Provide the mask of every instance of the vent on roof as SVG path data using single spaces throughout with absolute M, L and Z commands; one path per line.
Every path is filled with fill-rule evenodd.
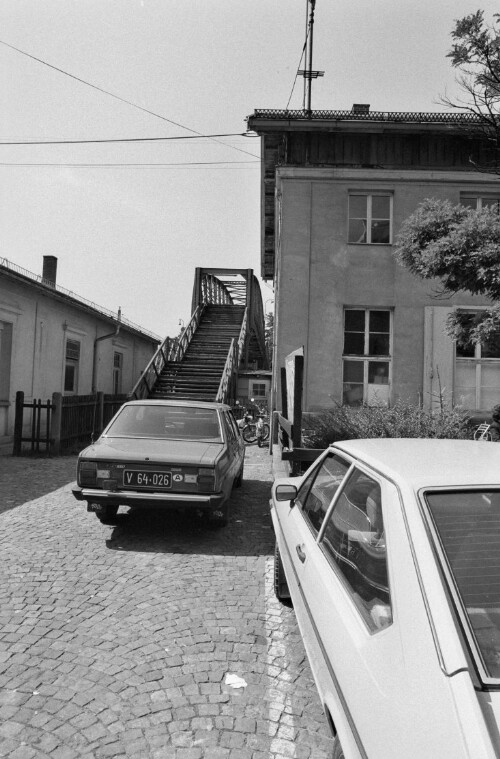
M 353 104 L 352 108 L 352 112 L 355 113 L 369 113 L 370 109 L 370 104 Z

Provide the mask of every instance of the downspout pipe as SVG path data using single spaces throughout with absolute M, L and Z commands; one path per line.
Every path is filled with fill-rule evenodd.
M 97 353 L 98 343 L 104 340 L 116 337 L 119 334 L 121 326 L 121 307 L 118 310 L 117 325 L 114 331 L 112 332 L 96 338 L 94 341 L 93 362 L 92 379 L 92 394 L 96 393 L 97 389 Z

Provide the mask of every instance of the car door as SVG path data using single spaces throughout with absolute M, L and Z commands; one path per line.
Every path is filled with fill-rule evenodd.
M 241 451 L 243 444 L 231 414 L 227 411 L 223 411 L 222 416 L 224 425 L 226 442 L 228 453 L 228 459 L 227 478 L 232 482 L 237 476 L 240 470 L 242 457 Z
M 337 455 L 323 460 L 308 489 L 305 482 L 290 516 L 289 524 L 295 523 L 295 536 L 291 527 L 288 531 L 290 545 L 294 544 L 293 562 L 301 599 L 297 615 L 319 692 L 345 742 L 344 748 L 350 756 L 371 756 L 379 737 L 372 720 L 374 697 L 380 702 L 381 694 L 376 688 L 386 691 L 392 675 L 375 662 L 396 661 L 401 652 L 397 636 L 391 634 L 392 613 L 386 557 L 385 534 L 381 507 L 382 495 L 381 482 Z M 375 746 L 369 743 L 374 735 Z

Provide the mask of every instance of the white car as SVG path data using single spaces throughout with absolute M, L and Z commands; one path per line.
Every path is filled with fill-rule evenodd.
M 372 439 L 339 442 L 327 449 L 302 477 L 276 481 L 273 486 L 271 508 L 276 537 L 275 588 L 278 598 L 291 597 L 317 687 L 335 738 L 334 759 L 492 759 L 500 756 L 500 446 L 490 442 L 418 439 Z

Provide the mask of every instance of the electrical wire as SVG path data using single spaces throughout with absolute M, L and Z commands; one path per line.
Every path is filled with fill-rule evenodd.
M 307 48 L 307 44 L 309 35 L 309 30 L 307 30 L 306 37 L 297 69 L 290 94 L 286 107 L 286 110 L 288 110 L 290 103 L 296 84 L 299 70 Z
M 158 162 L 152 163 L 126 163 L 122 162 L 118 163 L 57 163 L 47 162 L 41 163 L 0 162 L 0 167 L 20 167 L 24 168 L 35 167 L 41 168 L 45 167 L 54 168 L 143 168 L 158 167 L 162 168 L 177 167 L 181 167 L 222 166 L 231 166 L 235 165 L 240 166 L 250 164 L 254 166 L 260 165 L 260 161 L 255 161 L 217 161 L 195 162 L 182 162 L 162 163 Z
M 159 137 L 129 138 L 91 139 L 75 140 L 47 140 L 5 141 L 0 139 L 0 145 L 10 146 L 43 145 L 76 144 L 126 143 L 164 141 L 177 141 L 199 139 L 206 139 L 226 137 L 257 137 L 257 135 L 248 133 L 224 133 L 222 134 L 195 135 L 189 136 Z M 224 143 L 220 143 L 226 146 L 228 146 Z
M 186 130 L 198 136 L 202 136 L 200 132 L 150 110 L 106 90 L 43 60 L 0 39 L 0 44 L 47 67 L 73 79 L 78 82 L 96 90 L 132 107 L 174 125 Z M 252 156 L 259 159 L 259 156 L 237 147 L 220 143 L 232 149 Z M 219 142 L 215 138 L 213 142 Z

